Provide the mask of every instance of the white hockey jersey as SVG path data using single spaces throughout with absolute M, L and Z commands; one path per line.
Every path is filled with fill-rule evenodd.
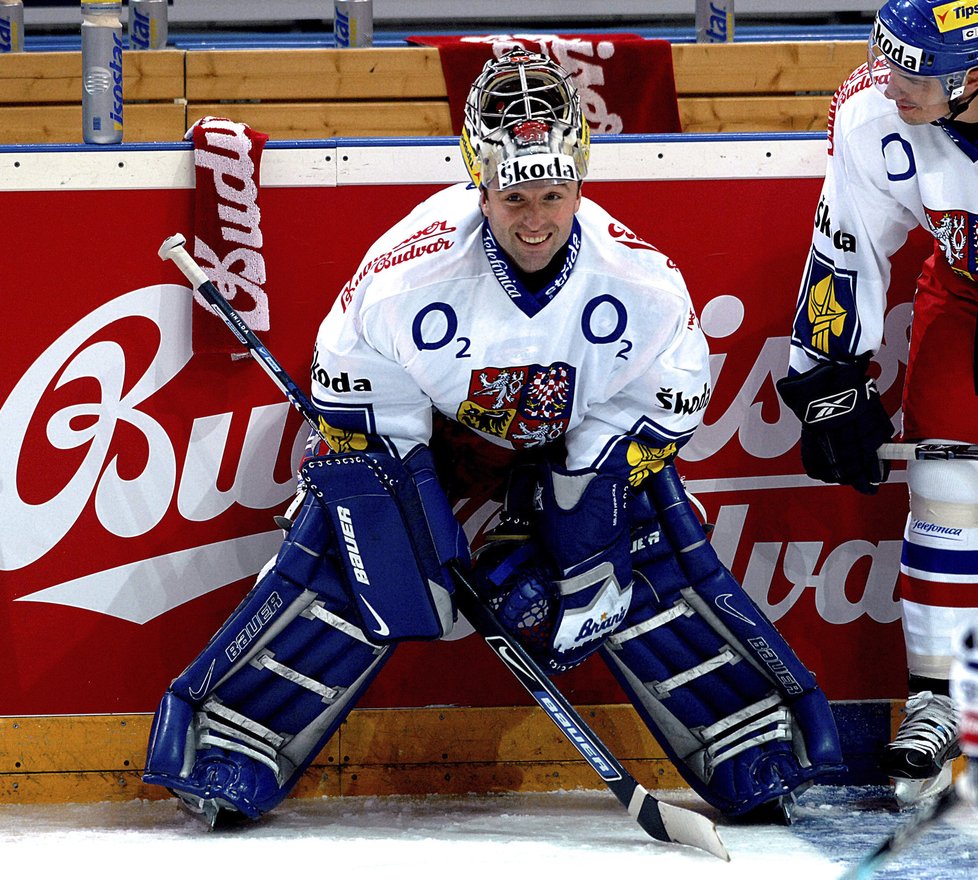
M 588 199 L 581 200 L 563 267 L 552 284 L 538 294 L 527 290 L 512 271 L 483 220 L 476 188 L 461 183 L 434 194 L 371 246 L 353 279 L 346 285 L 319 329 L 312 371 L 312 398 L 322 412 L 333 451 L 361 450 L 380 440 L 387 451 L 402 455 L 430 439 L 435 409 L 491 443 L 518 450 L 565 439 L 569 469 L 598 467 L 628 476 L 634 484 L 684 443 L 699 424 L 711 393 L 707 345 L 680 273 L 675 264 Z
M 953 271 L 970 279 L 978 279 L 978 148 L 962 139 L 946 122 L 910 126 L 900 120 L 895 104 L 873 85 L 866 64 L 852 73 L 834 96 L 829 115 L 827 172 L 815 215 L 813 241 L 800 290 L 794 323 L 790 361 L 792 369 L 801 373 L 826 360 L 847 361 L 880 348 L 892 256 L 905 242 L 909 231 L 920 225 L 931 232 Z

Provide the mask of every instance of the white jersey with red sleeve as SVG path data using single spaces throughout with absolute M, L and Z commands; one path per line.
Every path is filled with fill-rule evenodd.
M 830 111 L 827 173 L 816 211 L 812 245 L 799 294 L 791 341 L 790 368 L 801 374 L 826 361 L 847 362 L 880 349 L 892 257 L 915 227 L 925 228 L 935 240 L 934 254 L 924 261 L 916 290 L 903 399 L 903 437 L 978 442 L 978 365 L 973 364 L 978 290 L 978 147 L 948 120 L 911 126 L 901 120 L 896 104 L 874 85 L 866 64 L 852 74 L 836 94 Z M 911 512 L 905 529 L 898 586 L 909 669 L 917 690 L 946 682 L 951 655 L 950 636 L 956 626 L 978 612 L 978 472 L 973 461 L 910 461 L 907 470 Z
M 876 351 L 881 343 L 891 257 L 904 244 L 909 231 L 920 225 L 933 235 L 945 260 L 958 275 L 970 279 L 978 278 L 978 176 L 975 165 L 978 149 L 960 137 L 946 122 L 910 126 L 901 120 L 895 104 L 873 85 L 867 64 L 855 70 L 837 92 L 830 108 L 827 172 L 815 215 L 812 245 L 801 284 L 793 330 L 790 365 L 794 372 L 804 372 L 825 360 L 845 362 Z
M 401 455 L 430 440 L 435 410 L 493 444 L 520 450 L 565 440 L 568 469 L 600 468 L 628 476 L 635 483 L 688 440 L 700 422 L 711 392 L 707 345 L 682 277 L 675 264 L 588 199 L 581 200 L 562 269 L 544 290 L 532 292 L 522 284 L 484 222 L 476 188 L 459 184 L 434 194 L 372 245 L 319 329 L 312 371 L 313 400 L 322 413 L 333 451 L 364 449 L 379 441 L 387 451 Z

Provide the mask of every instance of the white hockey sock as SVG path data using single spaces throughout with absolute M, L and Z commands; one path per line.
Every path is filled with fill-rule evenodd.
M 911 509 L 904 537 L 900 579 L 904 633 L 910 674 L 944 681 L 948 678 L 952 653 L 951 635 L 959 625 L 978 616 L 978 461 L 913 461 L 908 467 L 908 482 L 911 494 Z

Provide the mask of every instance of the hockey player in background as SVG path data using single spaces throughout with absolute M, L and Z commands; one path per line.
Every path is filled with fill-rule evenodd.
M 961 751 L 967 758 L 966 768 L 958 785 L 964 800 L 978 807 L 978 617 L 957 630 L 954 643 L 955 653 L 950 676 L 951 694 L 960 722 L 959 738 Z
M 895 433 L 870 374 L 870 359 L 881 345 L 891 258 L 918 225 L 934 235 L 934 248 L 917 281 L 903 399 L 902 439 L 978 442 L 978 356 L 975 339 L 978 295 L 978 6 L 943 0 L 891 0 L 880 9 L 870 39 L 869 59 L 838 90 L 829 114 L 829 153 L 825 182 L 817 208 L 813 243 L 801 286 L 791 342 L 789 375 L 778 383 L 781 396 L 802 421 L 801 453 L 806 472 L 815 479 L 848 485 L 871 495 L 888 475 L 888 465 L 877 457 L 877 448 Z M 907 470 L 911 506 L 904 536 L 899 585 L 909 676 L 909 697 L 898 733 L 880 758 L 902 804 L 944 790 L 951 783 L 951 760 L 958 754 L 956 716 L 948 691 L 952 630 L 978 608 L 978 461 L 911 461 Z
M 469 566 L 487 604 L 549 673 L 560 673 L 598 651 L 693 789 L 729 816 L 785 819 L 798 792 L 842 761 L 830 706 L 813 678 L 712 552 L 672 462 L 701 420 L 710 384 L 707 346 L 680 272 L 672 262 L 581 194 L 589 158 L 588 128 L 570 76 L 545 57 L 516 49 L 486 64 L 469 95 L 460 147 L 473 183 L 452 186 L 427 199 L 372 246 L 319 329 L 312 369 L 312 396 L 322 420 L 299 474 L 302 490 L 291 508 L 283 547 L 231 618 L 164 695 L 153 725 L 145 778 L 169 788 L 213 823 L 235 816 L 258 818 L 285 797 L 402 640 L 442 638 L 455 624 L 452 566 Z M 452 506 L 467 499 L 501 502 L 500 518 L 472 559 Z

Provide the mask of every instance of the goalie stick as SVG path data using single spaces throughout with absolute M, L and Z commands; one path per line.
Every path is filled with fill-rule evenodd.
M 885 460 L 919 460 L 978 459 L 978 445 L 950 443 L 921 442 L 923 443 L 887 443 L 880 446 L 878 452 L 878 458 Z
M 474 587 L 460 568 L 454 567 L 453 572 L 457 585 L 457 598 L 460 609 L 492 649 L 566 737 L 578 750 L 641 827 L 654 839 L 698 848 L 727 861 L 729 856 L 713 821 L 694 811 L 658 801 L 619 763 L 535 662 L 502 626 L 493 613 L 482 601 Z M 188 280 L 221 318 L 248 352 L 262 367 L 306 421 L 322 437 L 324 428 L 310 400 L 285 371 L 185 249 L 186 238 L 179 233 L 166 239 L 158 251 L 161 260 L 172 260 Z
M 700 848 L 729 862 L 729 856 L 712 821 L 696 812 L 658 801 L 624 768 L 580 717 L 577 712 L 515 639 L 499 622 L 495 615 L 483 602 L 465 572 L 455 566 L 456 594 L 459 607 L 487 643 L 602 779 L 641 827 L 653 838 Z
M 191 284 L 194 290 L 201 295 L 251 355 L 262 367 L 297 410 L 317 433 L 322 434 L 323 426 L 314 408 L 302 390 L 279 364 L 239 314 L 209 279 L 204 271 L 185 249 L 186 237 L 178 232 L 164 241 L 158 252 L 161 260 L 172 260 Z

